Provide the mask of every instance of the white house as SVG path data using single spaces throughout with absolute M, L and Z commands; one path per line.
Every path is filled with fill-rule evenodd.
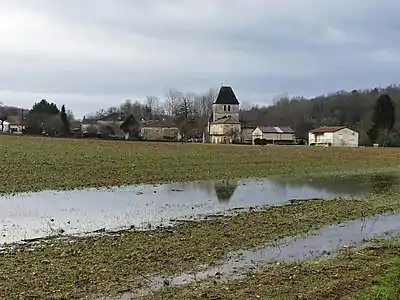
M 359 133 L 345 126 L 322 126 L 314 129 L 309 132 L 309 145 L 314 146 L 328 146 L 351 147 L 358 147 L 359 143 Z
M 11 124 L 6 121 L 1 121 L 0 119 L 0 132 L 9 132 L 10 130 L 9 126 L 11 126 L 9 125 Z
M 272 126 L 268 126 L 264 127 L 256 127 L 252 133 L 252 140 L 254 145 L 256 139 L 265 140 L 265 144 L 295 144 L 295 133 L 293 129 L 287 126 L 282 127 Z

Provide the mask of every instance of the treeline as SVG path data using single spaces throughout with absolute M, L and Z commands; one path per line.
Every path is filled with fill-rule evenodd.
M 103 119 L 107 118 L 112 121 L 122 120 L 133 117 L 138 122 L 152 120 L 168 119 L 174 122 L 178 127 L 182 135 L 187 136 L 201 136 L 205 129 L 207 122 L 212 110 L 212 104 L 216 97 L 218 92 L 216 89 L 211 88 L 203 93 L 198 94 L 187 92 L 187 93 L 174 89 L 169 90 L 164 99 L 153 96 L 148 96 L 144 104 L 137 101 L 125 100 L 120 106 L 112 106 L 108 108 L 100 110 L 92 115 L 86 116 L 86 118 L 99 119 Z
M 395 108 L 395 120 L 400 120 L 400 85 L 391 85 L 387 87 L 361 90 L 341 91 L 313 98 L 280 96 L 275 98 L 272 105 L 266 106 L 252 105 L 245 99 L 241 99 L 240 120 L 244 125 L 251 126 L 267 125 L 272 126 L 289 126 L 294 129 L 298 137 L 307 138 L 309 130 L 324 125 L 346 125 L 360 133 L 360 144 L 371 145 L 371 139 L 368 135 L 368 131 L 373 127 L 373 114 L 377 99 L 382 95 L 387 94 L 393 101 Z M 176 122 L 183 134 L 189 135 L 202 134 L 204 130 L 211 112 L 212 103 L 215 99 L 218 91 L 210 88 L 206 93 L 198 95 L 190 93 L 185 93 L 175 90 L 170 90 L 164 100 L 152 96 L 148 97 L 146 103 L 133 102 L 127 101 L 118 108 L 114 107 L 99 111 L 94 117 L 99 117 L 118 112 L 127 114 L 132 113 L 136 120 L 169 117 Z M 391 144 L 398 140 L 400 145 L 400 122 L 396 121 L 390 133 Z
M 325 125 L 345 125 L 360 132 L 360 144 L 370 145 L 371 143 L 368 133 L 374 125 L 373 122 L 373 116 L 377 101 L 379 97 L 386 94 L 390 97 L 394 104 L 394 118 L 396 121 L 390 133 L 390 140 L 389 144 L 399 144 L 400 122 L 400 85 L 392 85 L 387 87 L 362 90 L 344 91 L 323 95 L 309 99 L 302 97 L 291 97 L 284 96 L 277 98 L 271 106 L 253 106 L 251 109 L 241 110 L 241 120 L 246 123 L 263 124 L 282 126 L 290 126 L 296 131 L 296 135 L 300 137 L 306 138 L 309 131 L 313 128 Z
M 374 127 L 373 116 L 377 101 L 380 96 L 387 94 L 394 103 L 394 119 L 393 129 L 386 132 L 389 140 L 388 144 L 393 144 L 400 140 L 400 85 L 392 85 L 387 87 L 362 90 L 341 91 L 313 98 L 280 96 L 275 98 L 273 104 L 269 106 L 250 105 L 249 99 L 241 99 L 240 121 L 246 125 L 251 126 L 265 125 L 274 126 L 289 126 L 294 129 L 298 137 L 307 138 L 309 130 L 322 125 L 346 125 L 360 132 L 360 144 L 371 144 L 371 138 L 376 133 L 369 131 Z M 119 105 L 99 110 L 96 114 L 86 116 L 93 119 L 112 118 L 121 120 L 133 117 L 137 122 L 167 118 L 175 122 L 184 136 L 201 136 L 204 131 L 212 109 L 212 104 L 218 93 L 218 89 L 209 89 L 202 94 L 186 93 L 171 88 L 163 99 L 149 95 L 144 103 L 128 100 Z M 62 108 L 58 108 L 56 104 L 43 100 L 34 104 L 31 110 L 23 110 L 24 118 L 30 131 L 37 132 L 44 129 L 50 132 L 65 132 L 67 127 L 66 121 L 72 129 L 74 121 L 72 112 Z M 4 107 L 0 107 L 0 121 L 10 114 L 18 113 L 18 109 L 10 108 L 5 111 Z
M 52 136 L 60 135 L 64 136 L 68 136 L 72 133 L 74 125 L 74 117 L 72 111 L 66 109 L 64 104 L 60 108 L 54 103 L 43 99 L 39 102 L 35 103 L 30 110 L 7 106 L 0 106 L 0 115 L 1 131 L 4 131 L 4 121 L 8 121 L 12 120 L 13 125 L 24 125 L 25 129 L 23 131 L 24 133 L 33 134 L 40 134 L 45 133 Z

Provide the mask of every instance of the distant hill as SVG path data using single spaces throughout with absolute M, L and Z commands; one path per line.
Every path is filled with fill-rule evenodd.
M 301 97 L 287 98 L 282 98 L 271 106 L 267 107 L 262 107 L 256 106 L 250 109 L 241 111 L 241 121 L 251 124 L 257 124 L 283 126 L 291 126 L 299 137 L 307 137 L 308 131 L 315 127 L 323 125 L 346 125 L 360 132 L 360 143 L 365 144 L 369 143 L 366 133 L 371 128 L 371 117 L 376 100 L 380 94 L 388 93 L 396 105 L 396 116 L 395 135 L 400 132 L 400 85 L 392 85 L 384 88 L 378 88 L 366 90 L 340 91 L 331 94 L 323 95 L 309 99 Z

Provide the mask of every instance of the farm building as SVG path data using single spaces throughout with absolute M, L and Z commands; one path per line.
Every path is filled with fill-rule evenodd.
M 293 129 L 287 126 L 283 127 L 277 127 L 269 126 L 265 127 L 259 126 L 252 132 L 252 138 L 253 144 L 295 144 L 295 134 Z
M 9 123 L 9 131 L 13 133 L 22 133 L 25 128 L 26 130 L 26 120 L 23 116 L 22 114 L 20 115 L 12 115 L 8 117 L 6 121 Z
M 345 126 L 322 126 L 314 129 L 309 132 L 309 145 L 314 146 L 330 146 L 353 147 L 358 147 L 359 143 L 359 133 Z
M 242 143 L 248 144 L 252 144 L 252 135 L 253 131 L 257 128 L 257 126 L 247 125 L 242 124 L 241 129 L 241 139 Z
M 82 121 L 81 122 L 81 132 L 84 133 L 90 133 L 97 134 L 98 130 L 98 127 L 97 120 L 93 118 L 87 118 L 84 116 Z
M 164 141 L 177 141 L 181 138 L 180 134 L 179 129 L 174 122 L 168 121 L 169 120 L 161 120 L 151 121 L 142 125 L 139 134 L 143 140 Z
M 217 97 L 212 106 L 212 113 L 209 119 L 205 134 L 204 135 L 203 141 L 217 144 L 220 143 L 230 144 L 241 141 L 241 124 L 239 121 L 239 102 L 231 87 L 227 86 L 222 86 Z

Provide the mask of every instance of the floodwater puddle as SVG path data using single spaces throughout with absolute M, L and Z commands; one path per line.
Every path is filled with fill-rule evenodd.
M 374 192 L 377 188 L 386 189 L 391 184 L 398 184 L 395 179 L 379 178 L 374 180 L 363 178 L 342 178 L 292 181 L 282 179 L 225 181 L 208 181 L 152 185 L 140 185 L 118 188 L 109 188 L 63 191 L 47 191 L 32 193 L 27 193 L 0 197 L 0 244 L 10 243 L 33 239 L 41 238 L 56 234 L 73 235 L 98 231 L 115 231 L 131 228 L 152 228 L 171 224 L 171 221 L 179 219 L 188 220 L 218 214 L 235 209 L 281 204 L 293 199 L 345 197 L 355 193 L 366 192 Z
M 166 283 L 170 286 L 178 286 L 197 282 L 212 277 L 222 280 L 230 280 L 243 277 L 245 273 L 251 270 L 255 271 L 260 267 L 267 267 L 280 262 L 285 262 L 302 261 L 312 259 L 322 259 L 330 257 L 336 254 L 339 249 L 345 247 L 353 247 L 358 248 L 368 244 L 368 240 L 379 237 L 388 238 L 400 235 L 400 214 L 386 214 L 370 218 L 355 220 L 321 228 L 315 235 L 286 238 L 280 240 L 273 244 L 269 244 L 252 250 L 239 251 L 229 254 L 227 259 L 218 266 L 198 272 L 188 273 L 173 277 L 154 277 L 148 279 L 148 284 L 145 288 L 134 293 L 125 293 L 117 297 L 90 297 L 85 299 L 109 300 L 114 299 L 122 300 L 129 299 L 134 299 L 147 294 L 161 289 Z

